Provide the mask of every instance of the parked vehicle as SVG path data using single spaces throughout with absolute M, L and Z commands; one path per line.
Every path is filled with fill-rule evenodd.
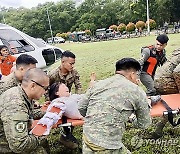
M 57 47 L 46 44 L 43 43 L 42 40 L 36 39 L 10 26 L 3 24 L 0 23 L 0 45 L 4 45 L 8 46 L 11 51 L 12 46 L 14 49 L 15 47 L 17 51 L 18 52 L 13 55 L 17 57 L 23 53 L 29 54 L 30 55 L 37 59 L 38 62 L 37 65 L 38 68 L 42 68 L 49 65 L 53 63 L 59 58 L 60 58 L 63 51 L 63 50 Z
M 85 32 L 79 32 L 81 31 L 77 32 L 76 31 L 70 34 L 69 35 L 69 41 L 77 42 L 81 42 L 82 40 L 85 36 Z
M 95 34 L 97 39 L 104 40 L 111 38 L 115 37 L 114 36 L 113 30 L 111 29 L 101 28 L 103 29 L 97 29 Z
M 48 38 L 47 42 L 51 44 L 54 43 L 65 43 L 65 39 L 61 37 L 53 37 L 53 40 L 52 38 Z

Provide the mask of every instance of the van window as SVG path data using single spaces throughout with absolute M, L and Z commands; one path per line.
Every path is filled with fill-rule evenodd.
M 29 40 L 30 39 L 33 43 L 39 47 L 46 47 L 46 43 L 45 45 L 41 40 L 34 39 L 36 38 L 30 37 L 30 36 L 25 34 L 26 36 L 26 38 L 27 36 Z
M 60 58 L 61 58 L 62 54 L 62 51 L 56 48 L 54 49 L 56 56 L 56 60 Z
M 9 46 L 12 45 L 16 48 L 17 48 L 18 52 L 17 55 L 18 53 L 27 52 L 33 51 L 35 50 L 34 47 L 25 40 L 24 39 L 23 37 L 13 30 L 9 29 L 0 29 L 0 38 L 2 38 L 2 42 L 4 40 L 9 43 L 8 44 L 8 45 L 7 44 L 7 43 L 3 42 L 4 45 L 5 43 L 5 45 Z

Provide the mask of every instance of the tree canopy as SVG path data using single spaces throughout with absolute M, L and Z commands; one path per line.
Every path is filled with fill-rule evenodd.
M 49 2 L 37 6 L 31 9 L 27 9 L 23 7 L 17 8 L 19 9 L 1 7 L 0 22 L 5 23 L 14 27 L 34 37 L 40 37 L 45 39 L 50 37 L 49 23 L 47 15 L 47 9 L 49 15 L 53 33 L 54 37 L 58 33 L 62 33 L 72 31 L 89 30 L 92 32 L 99 28 L 107 28 L 112 25 L 119 25 L 123 23 L 127 25 L 130 22 L 136 23 L 138 21 L 142 21 L 146 22 L 146 0 L 86 0 L 78 7 L 75 6 L 75 2 L 70 0 L 66 0 L 57 3 Z M 162 26 L 164 22 L 176 22 L 180 21 L 180 0 L 149 0 L 149 10 L 150 18 L 156 21 L 158 26 Z

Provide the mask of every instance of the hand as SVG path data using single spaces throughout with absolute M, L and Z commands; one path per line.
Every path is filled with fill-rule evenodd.
M 90 81 L 95 81 L 96 80 L 96 76 L 95 72 L 92 72 L 90 76 Z
M 151 105 L 155 105 L 157 102 L 161 100 L 161 96 L 159 95 L 155 95 L 157 96 L 150 96 L 151 101 Z

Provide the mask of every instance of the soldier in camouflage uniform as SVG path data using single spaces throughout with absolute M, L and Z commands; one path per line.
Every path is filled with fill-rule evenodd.
M 49 73 L 50 81 L 50 85 L 56 82 L 64 83 L 64 84 L 69 88 L 70 92 L 73 84 L 75 85 L 75 93 L 79 94 L 80 93 L 81 93 L 82 88 L 81 86 L 79 73 L 74 69 L 75 59 L 76 58 L 74 54 L 73 53 L 69 51 L 66 51 L 62 53 L 61 62 L 61 66 L 54 70 Z
M 155 76 L 154 84 L 156 89 L 159 94 L 175 94 L 180 93 L 180 48 L 174 51 L 173 52 L 171 58 L 158 70 L 156 75 Z M 157 139 L 158 138 L 162 137 L 163 133 L 163 129 L 168 121 L 167 117 L 163 117 L 161 121 L 157 123 L 157 126 L 155 132 L 153 132 L 152 137 Z
M 20 83 L 21 83 L 23 77 L 26 71 L 32 68 L 35 68 L 36 66 L 37 60 L 31 56 L 26 54 L 23 54 L 19 56 L 16 61 L 16 70 L 14 72 L 0 80 L 0 95 L 8 89 L 12 88 L 12 87 L 16 86 Z
M 74 69 L 75 59 L 76 58 L 74 54 L 73 53 L 69 51 L 66 51 L 62 53 L 61 60 L 61 66 L 54 70 L 49 73 L 48 74 L 50 78 L 50 85 L 51 85 L 56 82 L 64 83 L 68 88 L 70 92 L 73 84 L 75 85 L 75 93 L 80 94 L 82 90 L 79 73 Z M 78 147 L 78 144 L 73 142 L 67 138 L 68 134 L 70 134 L 70 129 L 67 127 L 63 127 L 65 132 L 65 136 L 61 135 L 60 142 L 67 147 L 73 149 Z M 72 127 L 71 130 L 72 132 Z
M 172 53 L 172 57 L 160 68 L 155 76 L 155 87 L 158 93 L 163 94 L 175 94 L 180 92 L 180 48 L 179 48 Z
M 95 83 L 93 87 L 88 90 L 83 99 L 79 103 L 79 110 L 82 115 L 85 116 L 85 123 L 83 127 L 83 154 L 117 154 L 130 153 L 122 143 L 122 137 L 125 130 L 125 124 L 133 112 L 136 116 L 133 121 L 134 126 L 138 128 L 147 128 L 151 123 L 150 110 L 145 92 L 137 85 L 137 71 L 140 70 L 140 64 L 135 59 L 131 58 L 123 58 L 116 63 L 116 74 L 109 78 Z
M 37 100 L 44 94 L 47 89 L 49 85 L 49 78 L 41 69 L 34 68 L 27 71 L 24 76 L 22 82 L 21 86 L 14 87 L 9 89 L 3 93 L 0 97 L 0 149 L 0 153 L 37 153 L 37 154 L 50 152 L 44 149 L 43 147 L 48 147 L 47 140 L 43 137 L 39 137 L 29 134 L 31 128 L 32 120 L 37 118 L 33 113 L 33 99 Z M 41 76 L 41 78 L 38 77 Z

